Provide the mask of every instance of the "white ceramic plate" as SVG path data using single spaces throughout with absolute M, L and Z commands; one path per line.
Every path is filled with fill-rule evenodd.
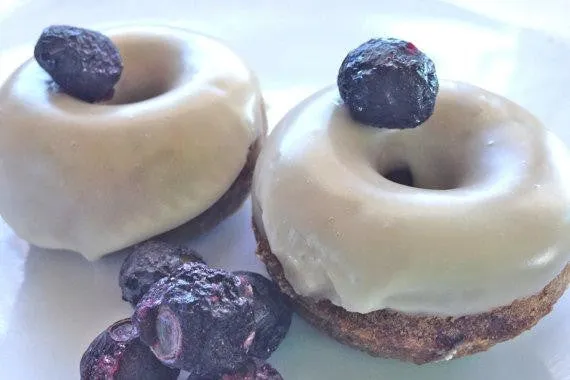
M 50 24 L 63 23 L 99 28 L 119 23 L 153 22 L 186 26 L 224 39 L 249 61 L 260 77 L 269 106 L 270 122 L 275 123 L 288 108 L 316 89 L 335 81 L 336 70 L 346 51 L 372 36 L 395 36 L 412 40 L 434 58 L 440 76 L 471 82 L 512 98 L 531 110 L 570 144 L 570 130 L 567 120 L 570 107 L 570 42 L 562 37 L 570 34 L 547 19 L 530 29 L 524 27 L 525 19 L 507 17 L 525 14 L 523 7 L 531 3 L 525 0 L 502 3 L 506 13 L 496 14 L 488 9 L 480 15 L 446 2 L 432 1 L 316 1 L 160 1 L 3 0 L 0 4 L 0 80 L 32 53 L 31 47 L 43 27 Z M 92 264 L 73 253 L 29 248 L 4 224 L 0 222 L 0 379 L 77 379 L 79 359 L 92 338 L 112 322 L 129 315 L 130 307 L 121 301 L 116 277 L 124 255 L 112 255 Z M 339 344 L 318 332 L 296 317 L 288 337 L 270 360 L 288 380 L 320 379 L 439 380 L 463 379 L 468 380 L 570 380 L 570 294 L 566 294 L 551 313 L 532 330 L 485 353 L 445 363 L 421 366 L 373 358 Z M 211 265 L 264 271 L 254 256 L 254 241 L 250 227 L 250 211 L 248 202 L 242 210 L 206 236 L 187 243 L 200 251 Z M 535 5 L 533 9 L 555 16 L 553 20 L 561 21 L 558 8 L 539 8 Z M 504 21 L 488 18 L 488 14 L 520 24 L 516 27 Z M 477 8 L 472 1 L 469 8 Z

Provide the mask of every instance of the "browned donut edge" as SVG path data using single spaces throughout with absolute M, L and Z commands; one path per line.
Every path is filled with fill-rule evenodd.
M 553 306 L 562 295 L 570 282 L 570 264 L 567 264 L 563 271 L 538 293 L 528 297 L 515 300 L 511 304 L 493 309 L 487 312 L 459 317 L 447 317 L 428 315 L 413 315 L 386 309 L 363 314 L 348 311 L 331 303 L 327 300 L 317 301 L 298 295 L 286 279 L 282 266 L 271 250 L 262 229 L 257 227 L 255 220 L 255 204 L 253 226 L 257 242 L 257 255 L 266 266 L 268 272 L 284 293 L 290 297 L 298 313 L 313 325 L 342 343 L 364 351 L 371 355 L 408 361 L 419 364 L 465 356 L 486 350 L 496 344 L 512 338 L 531 328 L 543 317 L 551 311 Z

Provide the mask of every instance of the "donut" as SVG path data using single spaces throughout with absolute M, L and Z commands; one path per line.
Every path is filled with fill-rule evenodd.
M 39 247 L 77 251 L 92 260 L 185 224 L 187 234 L 204 232 L 235 211 L 248 194 L 255 160 L 266 131 L 265 111 L 257 80 L 242 60 L 227 47 L 215 39 L 181 29 L 161 27 L 131 27 L 113 30 L 107 34 L 120 51 L 124 68 L 111 99 L 97 103 L 88 103 L 70 96 L 57 88 L 34 59 L 27 61 L 7 79 L 0 90 L 0 214 L 19 236 Z
M 335 87 L 324 88 L 292 109 L 271 133 L 258 160 L 252 185 L 253 223 L 258 243 L 257 254 L 279 286 L 292 300 L 303 317 L 338 340 L 374 355 L 421 363 L 449 359 L 479 352 L 528 330 L 549 312 L 570 282 L 569 254 L 570 250 L 570 154 L 562 142 L 525 109 L 502 97 L 463 82 L 441 81 L 433 115 L 415 129 L 374 128 L 354 120 Z

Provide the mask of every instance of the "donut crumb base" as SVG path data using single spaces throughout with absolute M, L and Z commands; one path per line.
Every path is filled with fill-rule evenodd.
M 493 309 L 487 312 L 458 317 L 408 314 L 388 309 L 384 309 L 364 314 L 348 311 L 325 300 L 316 301 L 297 294 L 287 280 L 282 267 L 276 256 L 272 253 L 262 227 L 258 228 L 255 218 L 260 209 L 254 202 L 253 228 L 257 242 L 257 256 L 265 265 L 269 273 L 284 294 L 290 298 L 297 312 L 311 324 L 340 342 L 366 352 L 373 356 L 397 359 L 420 364 L 454 359 L 487 350 L 496 344 L 513 338 L 532 327 L 543 317 L 548 314 L 570 284 L 570 264 L 566 265 L 562 272 L 539 292 L 531 296 L 515 300 L 511 304 Z

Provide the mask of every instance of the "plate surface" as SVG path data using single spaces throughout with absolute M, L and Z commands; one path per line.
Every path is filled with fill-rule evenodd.
M 570 131 L 567 120 L 570 107 L 570 70 L 570 34 L 559 21 L 563 8 L 527 8 L 533 12 L 541 12 L 543 23 L 528 23 L 520 7 L 530 6 L 530 1 L 504 2 L 502 8 L 479 9 L 466 1 L 352 1 L 348 2 L 295 0 L 282 2 L 257 1 L 135 1 L 5 0 L 0 5 L 0 81 L 32 53 L 32 45 L 44 26 L 61 22 L 101 29 L 116 24 L 145 22 L 183 26 L 225 39 L 258 72 L 269 107 L 269 117 L 272 125 L 294 104 L 318 88 L 335 81 L 337 68 L 348 49 L 373 36 L 394 36 L 412 40 L 435 60 L 439 76 L 470 82 L 509 97 L 531 110 L 570 145 Z M 77 379 L 79 359 L 92 338 L 112 322 L 129 315 L 130 307 L 121 301 L 116 277 L 124 254 L 114 254 L 91 264 L 75 253 L 48 251 L 26 245 L 2 222 L 0 226 L 0 379 Z M 485 353 L 445 363 L 422 366 L 375 358 L 343 346 L 320 334 L 300 319 L 295 317 L 289 336 L 270 360 L 288 380 L 320 379 L 439 380 L 461 379 L 466 380 L 570 380 L 570 295 L 568 291 L 552 312 L 532 330 Z M 187 244 L 199 250 L 211 265 L 234 269 L 264 270 L 255 257 L 248 202 L 240 211 L 209 234 Z

